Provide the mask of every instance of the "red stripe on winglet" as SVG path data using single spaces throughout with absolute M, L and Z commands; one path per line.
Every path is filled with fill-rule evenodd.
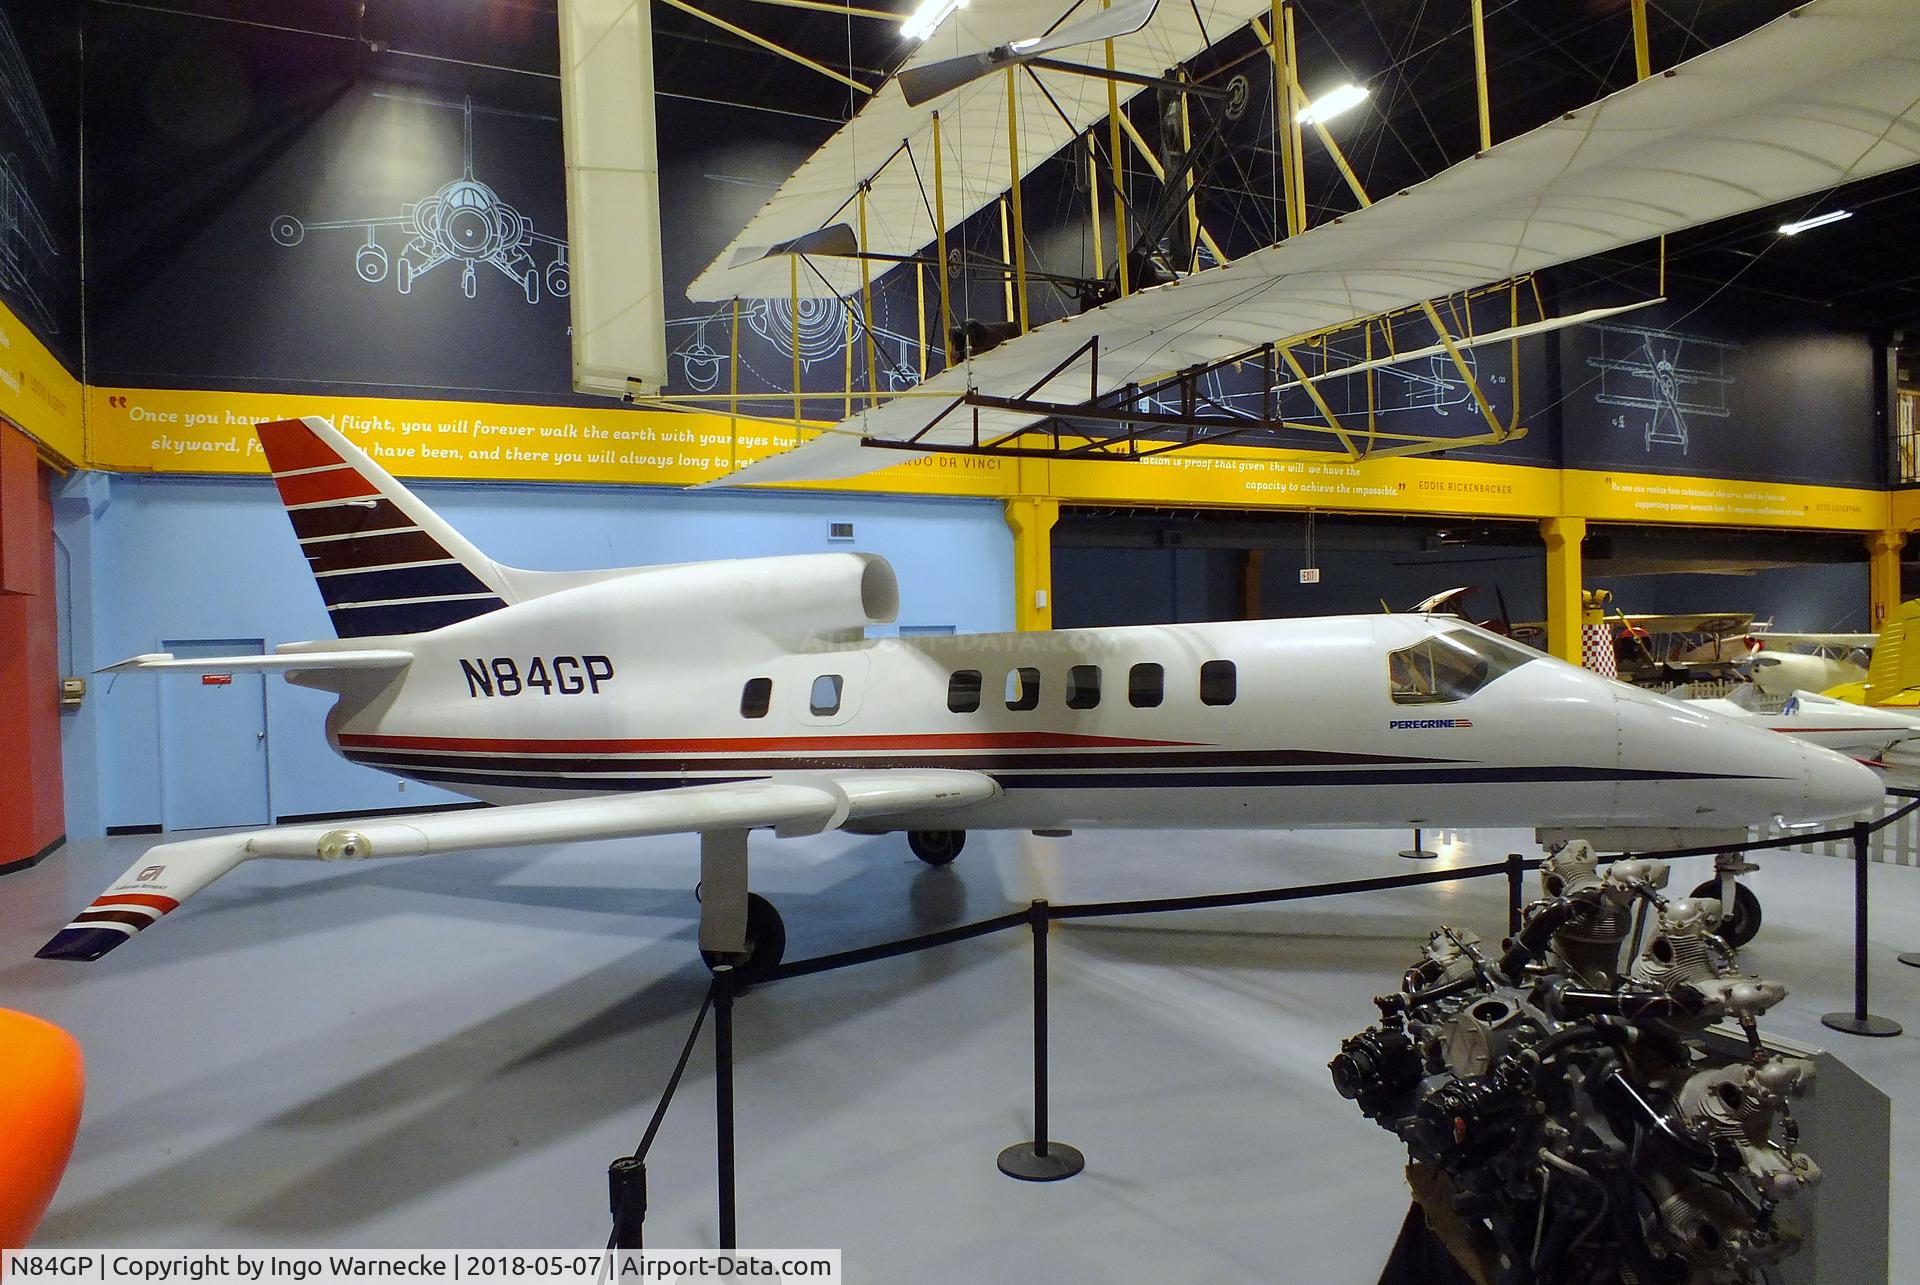
M 150 894 L 112 894 L 99 897 L 90 903 L 90 907 L 102 907 L 117 904 L 137 904 L 156 909 L 163 914 L 170 912 L 180 904 L 177 900 L 165 896 Z
M 342 467 L 328 472 L 297 474 L 274 479 L 284 504 L 295 505 L 363 497 L 377 497 L 380 493 L 372 483 L 350 468 Z
M 299 419 L 258 423 L 256 431 L 274 473 L 336 465 L 343 462 L 339 454 L 318 438 L 310 428 Z

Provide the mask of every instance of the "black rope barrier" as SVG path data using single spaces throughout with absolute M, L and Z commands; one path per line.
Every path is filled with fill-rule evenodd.
M 613 1225 L 607 1243 L 607 1250 L 642 1248 L 642 1232 L 647 1202 L 645 1160 L 680 1084 L 708 1013 L 714 1005 L 718 982 L 717 978 L 709 987 L 697 1012 L 676 1063 L 640 1141 L 631 1153 L 616 1160 L 609 1166 L 609 1200 Z
M 1273 904 L 1503 876 L 1506 884 L 1509 935 L 1518 931 L 1524 902 L 1524 875 L 1544 862 L 1513 852 L 1502 861 L 1438 870 L 1251 891 L 1055 905 L 1036 899 L 1026 909 L 884 943 L 787 962 L 766 971 L 758 980 L 767 982 L 817 974 L 912 954 L 1029 925 L 1034 939 L 1034 1139 L 1005 1148 L 999 1157 L 1002 1171 L 1024 1180 L 1044 1181 L 1071 1176 L 1084 1168 L 1082 1153 L 1050 1137 L 1048 1040 L 1047 931 L 1050 922 Z M 715 1012 L 717 1191 L 721 1248 L 737 1246 L 732 1031 L 733 1000 L 741 990 L 728 967 L 717 970 L 639 1146 L 609 1166 L 609 1189 L 613 1226 L 607 1248 L 640 1248 L 647 1199 L 645 1159 L 678 1088 L 709 1011 Z M 1830 1014 L 1822 1020 L 1835 1029 L 1864 1035 L 1899 1035 L 1900 1025 L 1867 1011 L 1867 876 L 1871 836 L 1920 810 L 1920 790 L 1891 786 L 1885 793 L 1908 801 L 1883 817 L 1833 830 L 1646 854 L 1661 860 L 1786 848 L 1841 841 L 1851 843 L 1855 868 L 1855 1005 L 1850 1012 Z M 1900 959 L 1920 966 L 1920 952 Z

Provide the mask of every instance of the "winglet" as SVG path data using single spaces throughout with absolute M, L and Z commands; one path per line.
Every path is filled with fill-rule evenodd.
M 249 856 L 246 834 L 203 838 L 161 845 L 152 849 L 36 952 L 38 958 L 73 961 L 97 960 L 173 910 L 188 898 Z

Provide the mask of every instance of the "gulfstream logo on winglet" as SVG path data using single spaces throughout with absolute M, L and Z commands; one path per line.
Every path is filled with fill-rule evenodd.
M 588 692 L 598 695 L 601 686 L 615 674 L 610 659 L 603 655 L 574 656 L 564 655 L 550 658 L 533 657 L 523 672 L 518 662 L 510 657 L 461 659 L 460 664 L 471 698 L 499 696 L 510 697 L 536 691 L 544 695 L 570 695 Z
M 1393 720 L 1389 722 L 1390 730 L 1442 729 L 1470 729 L 1473 725 L 1470 720 L 1462 718 L 1451 718 L 1447 719 L 1415 719 Z

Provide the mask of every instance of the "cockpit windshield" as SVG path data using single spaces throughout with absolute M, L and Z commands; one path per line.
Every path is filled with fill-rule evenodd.
M 1500 677 L 1543 655 L 1539 652 L 1484 631 L 1457 628 L 1444 631 L 1388 653 L 1393 703 L 1407 705 L 1455 702 L 1466 699 Z

